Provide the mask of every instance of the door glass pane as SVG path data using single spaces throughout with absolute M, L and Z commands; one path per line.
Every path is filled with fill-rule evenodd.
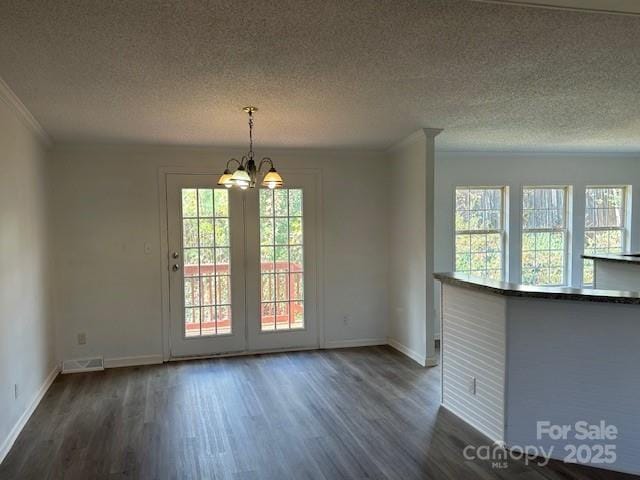
M 231 291 L 229 211 L 228 193 L 227 189 L 195 188 L 182 189 L 182 231 L 183 244 L 182 251 L 184 284 L 184 334 L 187 338 L 231 334 Z
M 261 287 L 261 331 L 283 331 L 304 328 L 304 274 L 303 251 L 304 247 L 303 236 L 303 189 L 282 189 L 276 190 L 260 189 L 260 227 Z

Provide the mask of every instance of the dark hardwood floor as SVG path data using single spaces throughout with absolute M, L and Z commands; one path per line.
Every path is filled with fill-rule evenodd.
M 340 479 L 344 478 L 411 479 L 606 479 L 634 477 L 555 462 L 544 468 L 511 461 L 506 469 L 493 469 L 488 461 L 465 461 L 461 451 L 467 444 L 488 445 L 487 439 L 440 407 L 440 368 L 423 369 L 388 347 L 363 348 L 279 354 L 181 362 L 155 366 L 115 369 L 103 372 L 58 376 L 0 468 L 1 479 L 219 479 Z

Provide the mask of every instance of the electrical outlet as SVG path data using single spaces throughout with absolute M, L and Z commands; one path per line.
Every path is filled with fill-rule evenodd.
M 144 245 L 144 251 L 145 255 L 150 255 L 152 252 L 152 247 L 150 243 L 149 242 L 145 242 Z
M 19 395 L 19 389 L 18 384 L 14 384 L 14 399 L 18 399 Z
M 85 345 L 87 341 L 86 334 L 87 333 L 78 333 L 77 336 L 77 341 L 78 345 Z
M 343 316 L 343 321 L 345 325 L 350 323 L 352 319 L 352 316 L 348 314 Z
M 476 395 L 477 389 L 477 381 L 476 377 L 471 377 L 469 383 L 469 393 L 473 394 L 471 395 Z

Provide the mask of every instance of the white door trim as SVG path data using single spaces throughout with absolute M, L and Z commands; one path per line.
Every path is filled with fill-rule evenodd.
M 214 166 L 210 168 L 179 166 L 160 166 L 157 174 L 158 190 L 158 206 L 160 243 L 161 299 L 161 322 L 163 361 L 171 361 L 170 344 L 170 326 L 169 261 L 167 191 L 166 176 L 170 174 L 220 175 L 219 167 Z M 319 348 L 325 348 L 326 343 L 325 339 L 324 316 L 325 309 L 324 286 L 324 270 L 325 266 L 324 245 L 324 209 L 322 183 L 322 170 L 313 168 L 287 169 L 278 169 L 286 181 L 286 173 L 313 175 L 316 186 L 316 225 L 317 263 L 316 267 L 317 283 L 317 321 Z M 247 351 L 242 353 L 250 354 L 255 352 Z

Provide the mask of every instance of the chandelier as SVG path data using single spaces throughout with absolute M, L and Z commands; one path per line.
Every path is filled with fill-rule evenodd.
M 257 166 L 254 159 L 253 144 L 253 113 L 257 111 L 257 107 L 249 106 L 242 109 L 249 115 L 249 150 L 247 155 L 243 156 L 240 161 L 234 158 L 228 160 L 224 171 L 218 181 L 218 185 L 222 185 L 227 188 L 238 187 L 243 190 L 250 188 L 255 188 L 257 176 L 261 172 L 264 165 L 268 164 L 270 168 L 263 179 L 261 185 L 272 189 L 282 187 L 283 182 L 281 177 L 274 167 L 273 161 L 268 157 L 264 157 Z M 238 165 L 234 173 L 232 173 L 229 167 L 233 162 Z

